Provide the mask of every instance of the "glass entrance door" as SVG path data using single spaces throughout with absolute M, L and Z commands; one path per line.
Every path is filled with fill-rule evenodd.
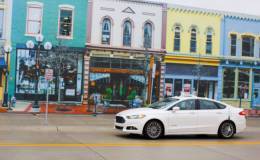
M 254 97 L 253 106 L 256 106 L 254 107 L 259 106 L 260 106 L 260 88 L 255 88 L 254 91 Z

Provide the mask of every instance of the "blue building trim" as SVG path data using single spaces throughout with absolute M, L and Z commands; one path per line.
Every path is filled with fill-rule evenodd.
M 222 94 L 223 88 L 223 66 L 219 66 L 218 69 L 218 79 L 217 94 L 217 100 L 221 100 L 223 97 L 223 92 Z
M 174 75 L 166 74 L 165 77 L 167 79 L 183 79 L 196 80 L 199 79 L 195 76 L 191 76 L 183 75 Z M 202 76 L 201 78 L 200 76 L 200 80 L 217 81 L 218 81 L 218 77 L 206 77 Z

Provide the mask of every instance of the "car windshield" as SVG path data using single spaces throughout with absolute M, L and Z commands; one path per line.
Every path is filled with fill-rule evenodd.
M 168 106 L 168 105 L 173 103 L 179 100 L 180 99 L 174 98 L 168 98 L 164 99 L 160 101 L 154 103 L 148 106 L 149 108 L 158 109 L 163 109 Z

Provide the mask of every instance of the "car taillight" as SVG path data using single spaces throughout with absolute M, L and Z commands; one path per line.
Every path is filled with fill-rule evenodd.
M 239 115 L 244 116 L 246 116 L 246 112 L 245 111 L 241 111 L 240 113 L 239 111 Z

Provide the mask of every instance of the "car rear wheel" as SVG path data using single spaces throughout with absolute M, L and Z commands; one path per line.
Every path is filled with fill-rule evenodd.
M 144 131 L 144 134 L 147 138 L 152 139 L 157 139 L 161 137 L 163 133 L 163 128 L 162 124 L 158 121 L 154 120 L 150 121 L 145 125 Z
M 219 129 L 219 133 L 218 133 L 221 138 L 228 139 L 233 137 L 235 133 L 235 127 L 233 123 L 229 122 L 225 122 L 221 124 Z

